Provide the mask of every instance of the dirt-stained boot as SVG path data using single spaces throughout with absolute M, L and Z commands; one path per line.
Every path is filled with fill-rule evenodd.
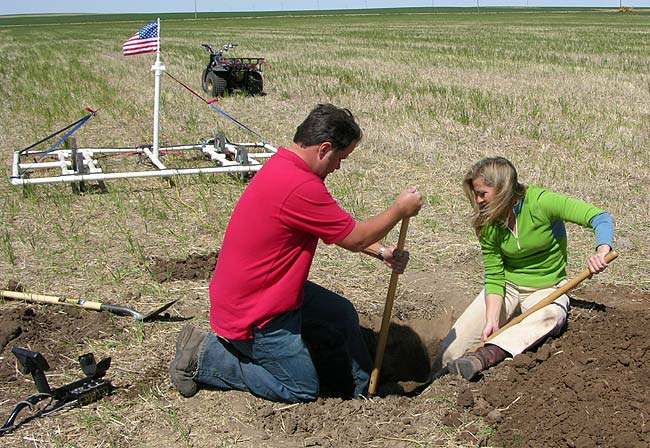
M 467 380 L 472 380 L 481 372 L 486 369 L 495 365 L 505 359 L 508 355 L 508 353 L 496 345 L 486 345 L 473 352 L 471 352 L 455 360 L 450 362 L 447 366 L 450 374 L 455 375 L 460 375 Z
M 185 397 L 190 397 L 196 394 L 198 390 L 198 385 L 193 379 L 198 366 L 198 360 L 199 350 L 203 341 L 207 335 L 207 331 L 193 326 L 187 323 L 181 330 L 177 338 L 176 345 L 176 351 L 174 359 L 170 365 L 170 374 L 171 380 L 176 389 Z

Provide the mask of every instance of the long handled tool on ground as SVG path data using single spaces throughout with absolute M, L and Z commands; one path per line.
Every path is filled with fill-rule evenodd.
M 122 316 L 130 316 L 139 321 L 150 321 L 172 306 L 178 299 L 172 301 L 146 314 L 141 313 L 126 307 L 74 298 L 62 297 L 3 290 L 5 291 L 0 291 L 0 297 L 11 299 L 24 300 L 32 302 L 65 305 L 72 306 L 99 311 L 105 311 Z
M 559 287 L 546 297 L 525 312 L 521 314 L 496 331 L 484 342 L 478 344 L 470 350 L 471 352 L 475 351 L 484 346 L 485 342 L 488 342 L 507 329 L 517 324 L 527 317 L 531 314 L 552 303 L 559 297 L 573 289 L 583 281 L 588 278 L 593 277 L 591 271 L 587 268 L 563 285 Z M 609 263 L 618 257 L 618 253 L 612 250 L 605 257 L 606 262 Z
M 369 395 L 375 395 L 378 386 L 379 376 L 383 360 L 383 357 L 387 341 L 389 327 L 393 303 L 395 295 L 399 273 L 393 271 L 391 274 L 388 292 L 383 315 L 379 338 L 377 346 L 374 367 L 371 376 L 369 387 Z M 408 217 L 402 220 L 397 247 L 400 251 L 404 249 L 405 242 L 409 221 Z

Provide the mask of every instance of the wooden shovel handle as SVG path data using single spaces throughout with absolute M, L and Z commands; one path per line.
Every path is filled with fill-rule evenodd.
M 73 306 L 100 311 L 102 303 L 90 301 L 82 299 L 62 297 L 38 294 L 26 293 L 14 291 L 8 291 L 0 291 L 0 297 L 17 300 L 24 300 L 32 302 L 55 304 Z
M 391 274 L 389 286 L 383 314 L 380 332 L 376 352 L 374 367 L 371 376 L 369 387 L 369 396 L 375 395 L 377 388 L 381 368 L 383 361 L 383 357 L 386 345 L 392 310 L 399 274 L 394 271 Z M 397 247 L 400 251 L 404 249 L 406 236 L 410 218 L 407 217 L 402 220 Z
M 554 302 L 556 299 L 574 288 L 586 279 L 593 277 L 591 272 L 588 268 L 558 288 L 546 297 L 525 312 L 513 319 L 501 328 L 490 335 L 486 342 L 488 342 L 507 329 L 520 322 L 534 312 Z M 612 249 L 605 257 L 606 262 L 609 263 L 617 258 L 619 254 Z M 472 352 L 483 346 L 486 343 L 480 343 L 470 350 Z

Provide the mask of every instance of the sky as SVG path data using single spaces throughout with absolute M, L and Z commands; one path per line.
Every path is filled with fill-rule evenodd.
M 115 0 L 91 1 L 73 0 L 1 0 L 0 5 L 0 15 L 15 14 L 70 13 L 143 13 L 192 12 L 284 11 L 299 10 L 354 9 L 400 7 L 474 7 L 478 6 L 561 7 L 609 7 L 616 8 L 620 6 L 635 7 L 650 7 L 650 0 L 237 0 L 159 0 L 153 1 Z

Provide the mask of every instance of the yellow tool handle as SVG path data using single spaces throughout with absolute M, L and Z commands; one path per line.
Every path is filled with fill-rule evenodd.
M 393 303 L 396 292 L 398 278 L 400 274 L 393 271 L 390 278 L 390 282 L 384 309 L 379 338 L 376 351 L 375 362 L 370 381 L 369 388 L 369 395 L 373 396 L 376 392 L 385 349 L 387 340 Z M 407 231 L 410 218 L 406 217 L 402 221 L 397 247 L 400 251 L 404 249 Z
M 84 299 L 61 297 L 38 294 L 26 293 L 14 291 L 8 291 L 0 291 L 0 297 L 11 299 L 24 300 L 32 302 L 55 304 L 73 306 L 100 311 L 101 309 L 101 303 L 98 302 L 88 301 Z

